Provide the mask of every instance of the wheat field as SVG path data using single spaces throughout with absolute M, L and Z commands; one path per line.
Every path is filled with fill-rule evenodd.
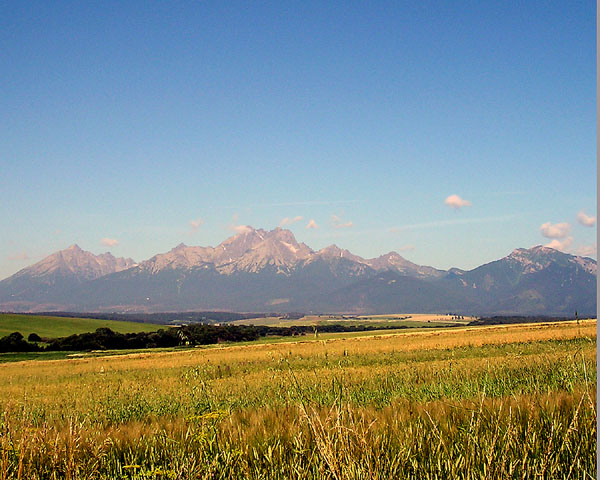
M 178 351 L 0 364 L 0 479 L 180 479 L 247 478 L 400 479 L 596 478 L 596 320 L 589 321 L 447 329 L 271 344 L 227 345 Z

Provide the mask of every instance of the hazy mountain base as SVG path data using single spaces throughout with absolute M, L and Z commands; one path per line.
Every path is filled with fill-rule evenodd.
M 263 312 L 271 310 L 282 311 L 370 313 L 409 312 L 430 313 L 451 311 L 478 315 L 512 313 L 526 315 L 538 314 L 573 315 L 575 311 L 585 314 L 594 314 L 596 309 L 595 277 L 587 273 L 575 272 L 576 280 L 566 283 L 563 278 L 572 274 L 555 267 L 519 278 L 517 283 L 496 281 L 490 289 L 465 288 L 460 280 L 450 276 L 434 280 L 423 280 L 405 276 L 389 271 L 360 279 L 343 275 L 333 275 L 328 269 L 313 265 L 309 271 L 302 269 L 286 276 L 267 268 L 258 273 L 239 273 L 225 276 L 208 269 L 168 270 L 151 275 L 146 272 L 129 270 L 98 279 L 78 287 L 75 294 L 81 301 L 73 306 L 83 310 L 96 310 L 179 311 L 196 309 L 200 306 L 204 309 Z M 467 281 L 471 281 L 469 274 L 465 274 Z M 480 271 L 471 275 L 478 276 Z

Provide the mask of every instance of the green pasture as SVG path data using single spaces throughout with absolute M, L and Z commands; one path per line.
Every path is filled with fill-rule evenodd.
M 54 338 L 96 331 L 94 330 L 105 327 L 119 333 L 137 333 L 147 331 L 155 331 L 161 328 L 167 328 L 163 325 L 111 320 L 105 320 L 86 318 L 74 318 L 17 314 L 0 314 L 0 336 L 4 336 L 17 331 L 26 337 L 31 333 L 35 333 L 42 337 Z

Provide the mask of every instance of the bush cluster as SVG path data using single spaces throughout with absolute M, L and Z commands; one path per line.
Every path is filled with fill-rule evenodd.
M 14 332 L 4 337 L 0 338 L 0 352 L 27 352 L 40 351 L 40 347 L 35 343 L 31 343 L 25 340 L 22 334 L 18 332 Z

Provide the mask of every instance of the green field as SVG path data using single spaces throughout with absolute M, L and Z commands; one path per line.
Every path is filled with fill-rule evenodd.
M 400 331 L 361 337 L 304 337 L 294 342 L 237 344 L 92 357 L 85 354 L 67 359 L 0 363 L 0 479 L 247 479 L 431 479 L 596 478 L 596 321 L 569 322 Z
M 26 337 L 31 333 L 35 333 L 42 337 L 53 338 L 63 337 L 71 335 L 92 332 L 99 328 L 106 327 L 116 332 L 123 333 L 135 333 L 147 331 L 155 331 L 166 326 L 153 324 L 133 322 L 106 320 L 83 318 L 74 318 L 47 316 L 12 314 L 0 314 L 0 336 L 5 336 L 14 332 L 19 332 Z

